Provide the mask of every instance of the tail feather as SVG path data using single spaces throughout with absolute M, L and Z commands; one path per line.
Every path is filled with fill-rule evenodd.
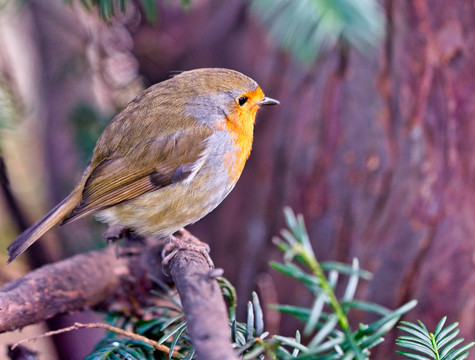
M 76 206 L 76 201 L 74 200 L 72 195 L 70 195 L 49 212 L 40 220 L 26 230 L 16 239 L 11 243 L 7 250 L 9 255 L 8 264 L 13 261 L 25 251 L 37 240 L 53 227 L 62 221 Z

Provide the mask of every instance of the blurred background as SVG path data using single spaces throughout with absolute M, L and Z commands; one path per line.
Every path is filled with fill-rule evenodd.
M 412 298 L 420 302 L 406 319 L 420 319 L 431 329 L 446 314 L 449 322 L 460 321 L 463 338 L 475 339 L 475 214 L 474 210 L 475 156 L 475 2 L 459 0 L 359 0 L 206 0 L 78 1 L 40 0 L 19 1 L 3 0 L 0 9 L 0 151 L 10 182 L 10 188 L 19 208 L 9 198 L 4 177 L 0 197 L 0 264 L 6 264 L 6 247 L 26 225 L 33 223 L 70 192 L 87 164 L 97 138 L 113 116 L 141 90 L 180 71 L 202 67 L 224 67 L 238 70 L 255 79 L 267 95 L 281 100 L 281 107 L 265 109 L 258 116 L 252 154 L 234 191 L 214 212 L 188 229 L 211 246 L 211 257 L 237 288 L 242 318 L 251 291 L 257 290 L 264 304 L 281 303 L 308 306 L 312 298 L 305 289 L 267 267 L 269 260 L 282 258 L 270 239 L 283 228 L 283 207 L 287 205 L 304 215 L 317 258 L 348 263 L 357 256 L 362 267 L 374 273 L 374 279 L 361 288 L 360 297 L 395 309 Z M 101 234 L 105 227 L 88 218 L 51 232 L 22 258 L 8 267 L 0 266 L 0 281 L 5 282 L 19 277 L 30 269 L 79 252 L 104 246 Z M 90 351 L 101 331 L 81 330 L 53 339 L 56 349 L 45 339 L 44 359 L 80 359 Z M 265 312 L 267 331 L 291 335 L 300 324 L 269 310 Z M 374 359 L 394 358 L 394 331 L 373 353 Z M 98 319 L 98 315 L 90 312 L 48 321 L 47 327 L 65 326 L 76 320 Z M 9 344 L 22 335 L 2 334 L 0 342 Z

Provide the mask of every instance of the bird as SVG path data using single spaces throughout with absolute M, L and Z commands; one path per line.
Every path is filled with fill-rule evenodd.
M 234 187 L 242 172 L 252 148 L 254 127 L 257 112 L 262 106 L 278 105 L 279 101 L 266 96 L 258 84 L 251 78 L 235 70 L 220 68 L 203 68 L 182 72 L 152 86 L 138 94 L 111 121 L 98 139 L 89 164 L 73 191 L 41 219 L 23 232 L 8 246 L 9 264 L 54 226 L 67 224 L 92 213 L 99 221 L 107 223 L 113 235 L 117 229 L 127 229 L 142 237 L 170 238 L 176 232 L 204 217 L 219 205 Z

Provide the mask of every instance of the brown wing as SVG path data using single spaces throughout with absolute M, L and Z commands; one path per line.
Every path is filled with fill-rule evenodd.
M 79 204 L 64 220 L 64 224 L 86 215 L 134 198 L 147 192 L 156 190 L 174 183 L 185 180 L 196 168 L 201 166 L 201 160 L 205 152 L 206 140 L 211 134 L 211 129 L 204 127 L 199 129 L 195 127 L 192 131 L 181 131 L 168 136 L 151 139 L 138 143 L 133 150 L 128 152 L 124 155 L 115 157 L 113 153 L 101 161 L 91 172 L 85 183 L 82 193 L 82 199 Z

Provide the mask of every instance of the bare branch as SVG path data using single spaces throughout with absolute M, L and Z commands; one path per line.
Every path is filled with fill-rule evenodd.
M 154 285 L 151 279 L 161 278 L 165 281 L 161 263 L 161 255 L 162 243 L 148 238 L 145 242 L 130 241 L 125 249 L 135 255 L 117 257 L 112 247 L 75 256 L 38 269 L 0 288 L 0 332 L 9 331 L 50 318 L 61 313 L 76 311 L 86 307 L 99 306 L 110 310 L 120 300 L 122 305 L 128 305 L 130 311 L 139 315 L 142 309 L 152 305 L 157 298 L 149 292 Z M 180 251 L 170 260 L 169 271 L 175 283 L 182 302 L 187 323 L 188 332 L 199 359 L 214 360 L 238 359 L 232 348 L 228 315 L 221 291 L 215 277 L 222 273 L 218 270 L 211 270 L 206 259 L 201 253 L 192 250 Z M 177 236 L 191 236 L 187 232 Z
M 92 252 L 76 256 L 60 262 L 42 267 L 26 275 L 19 279 L 6 284 L 0 288 L 0 307 L 2 315 L 0 319 L 0 332 L 11 331 L 42 320 L 48 319 L 58 314 L 78 310 L 87 306 L 93 306 L 107 297 L 118 286 L 120 281 L 119 277 L 121 272 L 126 272 L 120 261 L 115 259 L 113 249 L 107 249 L 102 251 Z
M 231 360 L 238 359 L 231 346 L 231 338 L 228 315 L 221 291 L 214 274 L 218 270 L 211 270 L 206 259 L 200 254 L 194 251 L 187 250 L 178 252 L 169 264 L 169 271 L 180 295 L 187 323 L 187 329 L 199 360 Z

